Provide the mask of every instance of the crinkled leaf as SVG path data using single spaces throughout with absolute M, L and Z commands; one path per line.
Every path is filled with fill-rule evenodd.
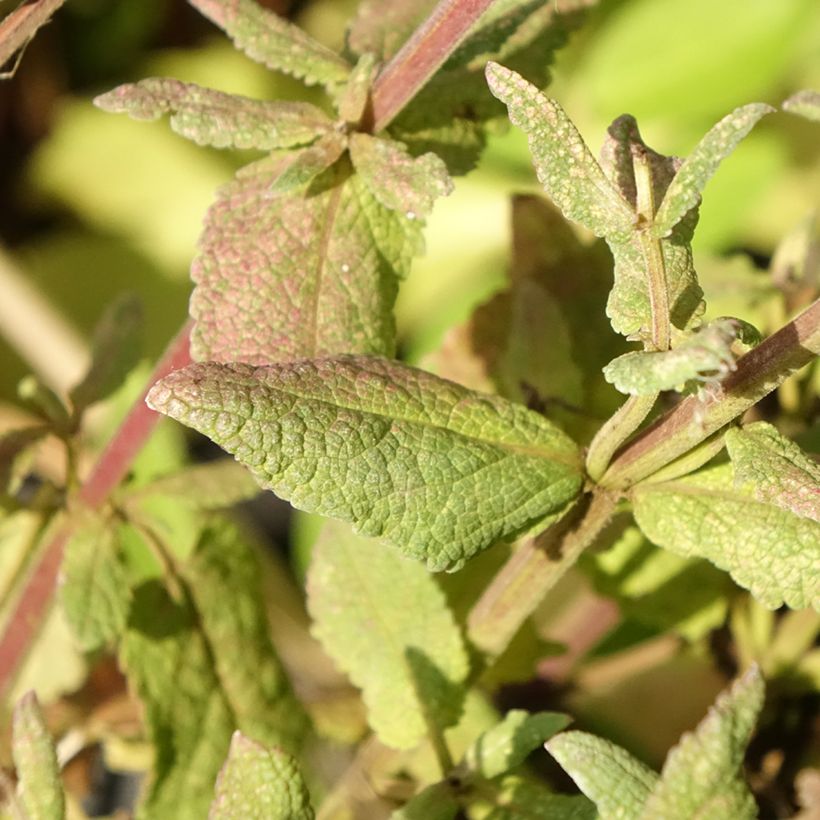
M 281 161 L 270 157 L 240 171 L 234 181 L 220 190 L 216 203 L 209 209 L 198 256 L 193 263 L 192 276 L 196 283 L 190 310 L 196 321 L 192 337 L 192 352 L 196 359 L 263 363 L 350 352 L 391 354 L 394 346 L 394 321 L 392 313 L 399 278 L 405 274 L 420 242 L 420 224 L 380 206 L 358 176 L 337 164 L 299 195 L 275 195 L 270 189 L 282 171 Z
M 390 815 L 390 820 L 454 820 L 459 812 L 460 806 L 453 793 L 453 789 L 445 780 L 426 787 L 401 807 Z
M 608 741 L 585 732 L 571 731 L 559 734 L 546 743 L 546 748 L 575 782 L 583 793 L 596 804 L 601 817 L 625 820 L 641 817 L 642 809 L 658 781 L 658 775 L 623 749 Z
M 199 819 L 207 814 L 214 781 L 226 756 L 233 731 L 237 729 L 265 744 L 296 750 L 307 725 L 303 711 L 291 693 L 269 639 L 268 626 L 259 591 L 259 568 L 251 551 L 234 526 L 222 521 L 207 526 L 191 561 L 180 569 L 182 573 L 172 591 L 155 578 L 135 589 L 128 625 L 120 645 L 120 660 L 137 695 L 143 702 L 148 731 L 155 747 L 154 772 L 139 816 Z
M 468 750 L 465 756 L 465 763 L 470 770 L 488 779 L 501 775 L 523 762 L 529 754 L 570 723 L 570 718 L 562 714 L 549 712 L 529 713 L 524 710 L 514 709 L 507 713 L 502 721 L 482 734 Z
M 343 121 L 356 125 L 361 121 L 369 102 L 371 89 L 379 66 L 376 55 L 372 53 L 364 53 L 359 60 L 351 73 L 349 80 L 340 94 L 337 106 L 339 116 Z
M 721 161 L 729 155 L 762 117 L 775 111 L 770 105 L 754 103 L 736 109 L 725 117 L 708 132 L 684 161 L 669 186 L 656 214 L 652 230 L 656 237 L 667 237 L 672 230 L 700 200 L 702 191 L 708 181 L 712 177 Z
M 515 72 L 493 62 L 487 64 L 487 80 L 493 94 L 508 106 L 511 121 L 526 133 L 537 175 L 545 190 L 567 218 L 580 223 L 599 236 L 626 237 L 632 232 L 635 214 L 605 175 L 572 122 L 560 106 Z
M 347 140 L 344 135 L 334 131 L 323 136 L 314 144 L 299 151 L 291 156 L 284 164 L 281 171 L 272 183 L 269 191 L 270 195 L 286 193 L 305 186 L 335 163 L 341 156 L 347 147 Z
M 482 798 L 470 807 L 470 817 L 476 820 L 596 820 L 597 816 L 594 804 L 582 796 L 571 796 L 552 792 L 544 783 L 518 776 L 508 776 L 496 781 L 484 785 Z
M 797 114 L 813 121 L 820 121 L 820 92 L 809 89 L 805 89 L 797 92 L 784 101 L 782 105 L 783 109 L 791 113 Z
M 350 148 L 352 163 L 373 195 L 385 208 L 397 211 L 412 219 L 429 214 L 436 198 L 451 194 L 453 186 L 445 165 L 436 155 L 430 153 L 414 158 L 397 142 L 354 132 L 350 138 Z
M 222 92 L 168 78 L 149 78 L 133 84 L 124 84 L 94 99 L 96 107 L 115 113 L 125 113 L 137 120 L 155 120 L 167 113 L 171 113 L 170 124 L 175 132 L 202 145 L 210 145 L 218 148 L 263 149 L 285 148 L 309 143 L 332 127 L 332 123 L 322 111 L 309 103 L 258 100 Z
M 738 584 L 750 590 L 759 601 L 769 608 L 777 608 L 784 603 L 793 608 L 813 607 L 820 610 L 820 579 L 816 570 L 820 554 L 820 524 L 775 505 L 758 500 L 753 490 L 737 483 L 731 463 L 705 469 L 693 475 L 671 481 L 637 486 L 633 492 L 633 504 L 637 522 L 646 535 L 655 543 L 681 555 L 703 557 L 730 573 Z
M 264 820 L 268 818 L 287 818 L 291 820 L 311 820 L 314 816 L 307 788 L 295 759 L 283 750 L 275 747 L 266 748 L 237 730 L 233 735 L 228 756 L 218 775 L 214 797 L 208 816 L 210 820 Z
M 30 690 L 14 707 L 12 753 L 17 773 L 17 800 L 24 810 L 27 820 L 62 820 L 65 816 L 65 801 L 54 743 L 46 727 L 40 707 L 34 692 Z
M 754 666 L 728 690 L 720 695 L 708 715 L 693 733 L 686 734 L 667 757 L 660 779 L 646 803 L 641 817 L 645 820 L 664 817 L 709 817 L 736 820 L 752 820 L 758 816 L 757 805 L 742 776 L 743 757 L 764 701 L 764 684 L 758 669 Z
M 107 397 L 122 385 L 126 377 L 138 362 L 142 352 L 143 322 L 143 313 L 140 301 L 134 295 L 124 295 L 107 308 L 94 330 L 91 351 L 91 363 L 87 372 L 79 384 L 72 388 L 69 395 L 74 407 L 75 414 L 80 414 L 88 406 Z
M 460 633 L 434 578 L 421 566 L 407 561 L 379 541 L 355 536 L 343 525 L 327 525 L 314 550 L 308 577 L 308 608 L 314 624 L 313 632 L 336 663 L 362 691 L 370 724 L 383 743 L 398 748 L 414 748 L 429 731 L 454 725 L 460 717 L 469 663 Z
M 197 364 L 170 375 L 153 387 L 148 400 L 152 407 L 204 433 L 250 468 L 260 482 L 301 509 L 353 522 L 360 533 L 384 538 L 435 570 L 453 568 L 500 538 L 508 537 L 563 509 L 576 496 L 581 484 L 577 449 L 571 440 L 541 416 L 497 397 L 480 394 L 398 362 L 375 358 L 347 356 L 255 368 L 241 365 Z
M 820 524 L 820 464 L 801 450 L 799 446 L 781 435 L 776 428 L 764 421 L 741 428 L 727 430 L 725 441 L 734 468 L 735 482 L 749 489 L 758 502 L 777 506 L 803 517 L 809 518 Z
M 274 70 L 278 70 L 303 80 L 307 84 L 319 83 L 331 88 L 346 80 L 351 68 L 341 57 L 312 38 L 301 29 L 271 11 L 266 10 L 255 0 L 189 0 L 194 7 L 225 31 L 239 49 L 243 51 L 252 59 Z
M 119 636 L 125 627 L 131 602 L 131 591 L 126 570 L 122 562 L 116 522 L 102 517 L 89 515 L 75 529 L 65 548 L 61 569 L 60 599 L 67 619 L 81 649 L 91 651 L 107 644 Z

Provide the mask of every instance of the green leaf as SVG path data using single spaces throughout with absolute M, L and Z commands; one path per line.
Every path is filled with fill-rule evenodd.
M 346 81 L 351 67 L 337 54 L 316 41 L 299 28 L 272 12 L 265 9 L 255 0 L 190 0 L 191 4 L 218 26 L 224 30 L 238 48 L 243 51 L 252 59 L 265 65 L 271 69 L 284 72 L 300 79 L 310 85 L 318 83 L 330 88 Z
M 786 100 L 782 104 L 783 109 L 790 112 L 814 121 L 820 121 L 820 92 L 808 89 L 797 91 Z
M 234 526 L 224 521 L 214 521 L 203 533 L 196 552 L 167 589 L 159 579 L 149 579 L 135 590 L 128 625 L 120 645 L 120 661 L 136 694 L 143 702 L 149 735 L 155 746 L 154 773 L 139 816 L 198 820 L 206 814 L 214 781 L 227 753 L 233 731 L 238 729 L 262 743 L 295 752 L 304 733 L 307 719 L 293 696 L 269 641 L 268 626 L 259 591 L 259 568 L 253 554 Z
M 484 791 L 488 793 L 470 806 L 470 817 L 476 820 L 596 820 L 597 816 L 594 804 L 582 796 L 569 796 L 552 792 L 541 782 L 517 776 L 508 776 L 486 785 Z
M 357 7 L 356 13 L 349 25 L 346 37 L 347 46 L 356 54 L 363 55 L 369 53 L 377 54 L 383 61 L 389 60 L 430 13 L 435 5 L 436 0 L 420 0 L 411 4 L 403 0 L 362 0 Z
M 608 741 L 585 732 L 571 731 L 559 734 L 546 743 L 546 748 L 576 783 L 582 792 L 596 804 L 601 817 L 626 820 L 640 817 L 644 806 L 658 780 L 658 775 L 623 749 Z
M 307 195 L 277 195 L 270 190 L 284 168 L 280 159 L 267 158 L 239 171 L 234 181 L 222 188 L 208 212 L 198 257 L 193 262 L 192 277 L 196 283 L 190 310 L 196 322 L 192 337 L 192 353 L 199 360 L 265 363 L 350 352 L 391 354 L 394 347 L 394 321 L 392 313 L 399 278 L 404 276 L 420 244 L 420 224 L 381 207 L 358 176 L 339 163 L 312 183 Z
M 390 820 L 454 820 L 459 812 L 460 806 L 453 793 L 453 789 L 445 780 L 428 786 L 418 793 L 399 809 L 390 814 Z
M 638 525 L 653 542 L 680 555 L 703 557 L 730 573 L 738 584 L 750 590 L 759 601 L 769 608 L 777 608 L 784 603 L 793 608 L 812 607 L 820 609 L 820 582 L 816 570 L 820 552 L 820 523 L 795 515 L 782 507 L 760 501 L 747 486 L 737 484 L 731 463 L 705 469 L 693 475 L 672 481 L 638 485 L 633 492 L 633 506 Z
M 291 820 L 311 820 L 314 816 L 307 788 L 294 758 L 279 748 L 266 748 L 237 731 L 233 735 L 228 756 L 217 778 L 214 800 L 210 807 L 209 820 L 248 820 L 270 818 L 287 818 Z
M 776 428 L 766 422 L 758 422 L 747 426 L 728 430 L 725 438 L 727 449 L 733 464 L 736 483 L 751 491 L 757 501 L 775 506 L 820 523 L 820 464 L 802 451 L 798 445 L 779 434 Z
M 461 713 L 468 660 L 461 636 L 440 589 L 424 567 L 407 561 L 376 540 L 355 536 L 343 525 L 327 525 L 315 548 L 308 576 L 308 608 L 314 623 L 313 632 L 331 657 L 362 691 L 370 725 L 385 744 L 398 748 L 414 748 L 429 731 L 438 731 L 455 724 Z
M 125 113 L 137 120 L 155 120 L 167 113 L 171 113 L 170 124 L 175 132 L 201 145 L 210 145 L 218 148 L 263 149 L 285 148 L 309 143 L 332 127 L 332 122 L 320 109 L 308 103 L 300 102 L 265 101 L 229 94 L 168 78 L 149 78 L 133 84 L 125 84 L 95 98 L 94 103 L 99 108 L 114 113 Z
M 383 358 L 345 357 L 255 368 L 241 365 L 197 364 L 170 375 L 153 387 L 148 399 L 150 406 L 204 433 L 250 468 L 260 482 L 301 509 L 353 522 L 360 533 L 381 537 L 436 570 L 453 568 L 500 538 L 509 537 L 562 510 L 576 496 L 582 482 L 574 443 L 539 415 L 497 397 L 476 393 L 416 369 Z
M 487 65 L 487 80 L 493 94 L 507 105 L 511 121 L 526 133 L 537 175 L 545 190 L 567 219 L 580 223 L 599 236 L 624 238 L 633 231 L 635 214 L 606 176 L 592 155 L 572 122 L 557 102 L 546 97 L 537 88 L 509 69 L 492 62 Z
M 53 741 L 46 727 L 40 707 L 34 692 L 30 690 L 14 707 L 12 753 L 17 772 L 17 800 L 25 812 L 26 820 L 62 820 L 65 816 L 65 802 L 58 763 Z
M 120 636 L 125 627 L 131 602 L 131 591 L 126 570 L 121 560 L 117 526 L 114 521 L 90 513 L 75 529 L 65 548 L 61 569 L 60 599 L 67 619 L 81 649 L 91 651 L 104 646 Z
M 355 126 L 359 124 L 367 108 L 373 83 L 376 76 L 379 65 L 376 55 L 372 53 L 364 53 L 355 66 L 346 85 L 339 96 L 337 107 L 340 118 L 345 122 Z
M 386 208 L 400 212 L 410 219 L 427 216 L 432 209 L 435 199 L 452 193 L 453 185 L 445 165 L 435 154 L 428 153 L 416 158 L 411 157 L 402 145 L 392 140 L 383 139 L 360 133 L 353 133 L 350 138 L 351 158 L 354 166 L 376 199 Z
M 685 215 L 700 202 L 701 193 L 707 182 L 712 177 L 721 161 L 729 155 L 762 117 L 775 111 L 770 105 L 754 103 L 736 109 L 725 117 L 708 132 L 682 164 L 669 186 L 656 214 L 652 230 L 656 237 L 667 237 Z
M 668 756 L 659 781 L 645 805 L 642 817 L 646 820 L 663 817 L 706 817 L 730 820 L 751 820 L 759 816 L 755 800 L 742 777 L 742 766 L 746 747 L 751 737 L 764 700 L 764 685 L 758 667 L 753 667 L 736 681 L 729 690 L 721 694 L 707 716 L 692 734 L 686 734 Z
M 514 709 L 507 713 L 501 722 L 481 735 L 465 754 L 465 763 L 470 770 L 488 779 L 498 776 L 523 763 L 529 754 L 570 723 L 570 718 L 562 714 L 549 712 L 529 713 L 524 710 Z
M 285 163 L 281 171 L 271 184 L 269 194 L 283 194 L 305 186 L 333 165 L 342 155 L 347 148 L 348 141 L 345 136 L 334 131 L 326 134 L 313 144 L 295 153 Z
M 91 363 L 85 377 L 68 393 L 74 408 L 75 417 L 80 415 L 88 406 L 107 397 L 122 385 L 127 375 L 137 364 L 141 355 L 143 328 L 143 314 L 141 304 L 134 295 L 124 295 L 109 306 L 94 329 L 92 341 Z

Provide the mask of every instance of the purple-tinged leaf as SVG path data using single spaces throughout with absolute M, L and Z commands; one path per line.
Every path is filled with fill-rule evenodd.
M 286 162 L 281 172 L 271 186 L 271 193 L 283 194 L 306 185 L 336 162 L 341 156 L 347 147 L 347 138 L 339 132 L 331 131 L 319 139 L 316 143 L 293 154 L 291 159 Z
M 350 138 L 351 159 L 357 171 L 374 196 L 384 207 L 401 213 L 411 220 L 428 215 L 437 197 L 449 195 L 454 188 L 444 163 L 434 154 L 430 153 L 414 158 L 397 142 L 355 132 Z
M 345 81 L 350 73 L 350 65 L 338 55 L 315 40 L 298 27 L 261 6 L 254 0 L 189 0 L 194 7 L 225 31 L 239 49 L 243 51 L 252 59 L 265 65 L 269 68 L 289 74 L 302 80 L 307 84 L 320 84 L 332 88 Z
M 175 132 L 199 144 L 223 148 L 257 149 L 266 150 L 308 144 L 333 126 L 331 121 L 318 107 L 302 102 L 257 100 L 214 90 L 168 78 L 149 78 L 132 84 L 125 84 L 95 98 L 94 103 L 99 108 L 114 113 L 125 113 L 137 120 L 155 120 L 167 113 L 171 113 L 170 124 Z

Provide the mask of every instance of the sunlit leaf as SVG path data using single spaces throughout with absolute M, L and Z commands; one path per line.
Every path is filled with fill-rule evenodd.
M 594 804 L 583 796 L 559 794 L 552 792 L 543 782 L 512 775 L 488 784 L 483 788 L 484 794 L 470 806 L 470 817 L 476 820 L 594 820 L 598 817 Z
M 323 136 L 313 144 L 293 154 L 282 164 L 281 171 L 272 182 L 269 191 L 269 196 L 286 193 L 305 186 L 333 165 L 341 156 L 347 147 L 347 139 L 340 133 L 333 131 Z
M 372 53 L 363 53 L 353 70 L 347 83 L 340 94 L 337 105 L 339 115 L 343 121 L 355 125 L 360 122 L 366 110 L 370 97 L 371 90 L 379 65 L 376 55 Z
M 782 105 L 783 109 L 792 113 L 797 114 L 811 120 L 820 121 L 820 92 L 808 89 L 805 89 L 797 92 L 784 101 Z

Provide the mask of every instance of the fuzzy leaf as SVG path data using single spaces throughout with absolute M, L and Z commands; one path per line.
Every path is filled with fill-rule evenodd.
M 27 820 L 62 820 L 65 816 L 65 801 L 54 743 L 46 727 L 35 692 L 31 691 L 24 695 L 14 708 L 12 753 L 17 773 L 17 800 L 23 809 Z
M 601 817 L 625 820 L 641 817 L 642 810 L 652 790 L 658 781 L 658 775 L 623 749 L 608 741 L 585 732 L 571 731 L 559 734 L 546 743 L 546 748 L 572 778 L 584 794 L 596 804 Z
M 658 545 L 682 555 L 703 557 L 730 573 L 738 584 L 750 590 L 759 601 L 769 608 L 776 608 L 784 603 L 793 608 L 813 607 L 820 610 L 820 581 L 816 569 L 820 555 L 820 524 L 807 518 L 800 517 L 779 506 L 757 499 L 753 490 L 736 482 L 731 464 L 725 464 L 703 470 L 690 476 L 671 481 L 638 485 L 633 492 L 633 504 L 637 522 L 648 538 Z
M 217 521 L 204 531 L 192 560 L 180 570 L 182 587 L 172 594 L 158 579 L 148 580 L 135 590 L 128 626 L 121 644 L 120 659 L 133 688 L 143 702 L 149 734 L 155 746 L 154 774 L 141 811 L 141 817 L 169 817 L 196 820 L 206 815 L 215 777 L 227 754 L 232 733 L 237 729 L 267 745 L 275 745 L 291 751 L 296 750 L 307 725 L 303 712 L 290 691 L 268 637 L 268 626 L 259 592 L 259 570 L 253 555 L 232 524 Z
M 353 522 L 360 533 L 383 538 L 436 570 L 456 567 L 500 538 L 508 537 L 563 509 L 576 496 L 581 484 L 577 449 L 570 439 L 539 415 L 504 400 L 472 391 L 397 362 L 372 357 L 343 357 L 256 368 L 240 365 L 199 364 L 180 370 L 159 382 L 148 395 L 150 406 L 204 433 L 250 468 L 260 482 L 301 509 Z
M 272 183 L 270 189 L 270 195 L 286 193 L 305 186 L 333 165 L 341 156 L 347 147 L 347 139 L 340 133 L 334 131 L 326 134 L 312 145 L 297 152 L 287 161 L 279 174 Z
M 762 117 L 775 111 L 771 106 L 755 102 L 737 109 L 725 117 L 708 132 L 682 164 L 669 186 L 656 214 L 652 230 L 656 237 L 666 237 L 692 208 L 697 206 L 700 201 L 702 191 L 708 181 L 712 177 L 721 161 L 729 155 Z
M 454 187 L 443 162 L 434 154 L 428 153 L 416 158 L 411 157 L 399 143 L 355 132 L 350 139 L 351 158 L 354 166 L 376 199 L 386 208 L 397 211 L 410 219 L 428 215 L 437 197 L 449 195 Z
M 459 630 L 435 581 L 422 566 L 409 562 L 376 540 L 355 536 L 342 525 L 327 525 L 315 548 L 308 576 L 308 606 L 314 625 L 312 630 L 330 656 L 362 691 L 370 724 L 382 742 L 396 748 L 411 748 L 417 745 L 433 726 L 442 729 L 457 723 L 461 713 L 468 660 Z
M 135 296 L 125 295 L 109 306 L 95 328 L 92 343 L 90 367 L 80 383 L 70 390 L 69 396 L 73 404 L 75 415 L 81 414 L 86 407 L 107 397 L 122 385 L 127 375 L 138 362 L 141 355 L 143 328 L 143 313 L 140 301 Z
M 359 124 L 364 114 L 370 99 L 371 89 L 379 66 L 375 53 L 364 53 L 355 66 L 346 85 L 340 95 L 337 107 L 340 118 L 345 122 L 355 125 Z
M 288 818 L 292 820 L 311 820 L 314 816 L 307 788 L 294 758 L 279 748 L 266 748 L 236 730 L 233 735 L 228 756 L 217 778 L 214 800 L 210 807 L 209 820 L 264 820 L 268 818 Z
M 572 796 L 554 793 L 542 782 L 517 776 L 508 776 L 487 785 L 483 789 L 494 793 L 491 798 L 483 796 L 479 803 L 470 807 L 470 817 L 476 820 L 594 820 L 598 817 L 593 803 L 581 796 Z
M 693 733 L 686 734 L 667 757 L 660 779 L 646 803 L 641 817 L 645 820 L 664 817 L 709 817 L 736 820 L 752 820 L 758 816 L 756 803 L 742 777 L 741 769 L 745 752 L 764 701 L 764 686 L 759 670 L 754 666 L 727 691 L 721 694 L 707 716 Z
M 82 651 L 92 651 L 105 645 L 118 637 L 125 627 L 131 602 L 131 593 L 127 573 L 118 552 L 120 548 L 116 525 L 113 521 L 90 515 L 76 529 L 66 545 L 61 568 L 60 598 L 67 619 Z
M 332 127 L 332 122 L 320 109 L 308 103 L 258 100 L 222 92 L 167 78 L 149 78 L 133 84 L 125 84 L 95 98 L 94 104 L 101 109 L 115 113 L 125 113 L 137 120 L 155 120 L 167 113 L 171 113 L 170 124 L 175 132 L 199 144 L 223 148 L 258 149 L 267 150 L 290 147 L 309 143 Z
M 389 60 L 430 13 L 435 5 L 436 0 L 420 0 L 411 4 L 403 0 L 363 0 L 358 5 L 356 13 L 349 26 L 346 38 L 347 45 L 355 54 L 362 55 L 369 53 L 377 54 L 383 61 Z
M 468 750 L 465 756 L 465 762 L 469 769 L 485 778 L 490 779 L 505 773 L 522 763 L 530 753 L 540 746 L 549 738 L 566 727 L 571 722 L 568 717 L 559 713 L 543 712 L 532 714 L 520 709 L 514 709 L 507 713 L 502 721 L 482 734 Z
M 798 445 L 779 434 L 773 426 L 763 421 L 738 429 L 727 430 L 725 441 L 734 469 L 736 483 L 750 489 L 756 500 L 762 503 L 774 505 L 798 515 L 820 523 L 820 464 L 802 451 Z
M 218 26 L 224 30 L 238 48 L 243 51 L 252 59 L 265 65 L 271 69 L 284 72 L 300 79 L 310 85 L 318 83 L 331 88 L 345 81 L 350 71 L 350 66 L 341 57 L 312 38 L 301 29 L 263 7 L 255 0 L 190 0 L 191 4 Z
M 207 216 L 199 253 L 191 270 L 196 285 L 191 302 L 191 312 L 196 321 L 192 337 L 192 351 L 195 359 L 265 363 L 348 352 L 391 354 L 394 347 L 394 321 L 392 313 L 399 278 L 405 274 L 420 242 L 420 225 L 379 206 L 357 175 L 351 175 L 340 163 L 316 180 L 305 195 L 276 195 L 270 190 L 282 171 L 281 161 L 269 157 L 240 171 L 234 181 L 221 189 Z
M 634 213 L 605 175 L 575 127 L 558 103 L 544 96 L 537 88 L 509 69 L 492 62 L 487 65 L 487 80 L 493 94 L 508 106 L 511 121 L 526 133 L 538 178 L 546 191 L 568 219 L 580 223 L 599 236 L 627 237 L 633 229 Z
M 782 105 L 783 109 L 787 111 L 804 117 L 810 120 L 816 121 L 820 121 L 820 92 L 808 89 L 804 89 L 797 92 L 784 101 Z
M 401 807 L 390 815 L 390 820 L 454 820 L 459 812 L 460 806 L 454 795 L 451 787 L 445 780 L 426 787 Z

